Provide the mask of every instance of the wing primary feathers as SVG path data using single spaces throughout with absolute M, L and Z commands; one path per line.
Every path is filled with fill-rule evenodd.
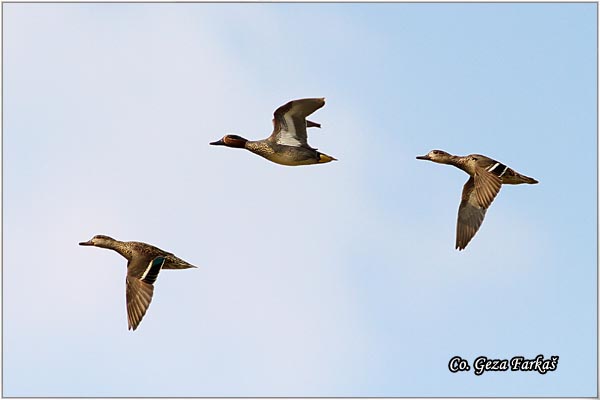
M 479 229 L 484 219 L 487 208 L 481 206 L 477 197 L 474 180 L 471 176 L 464 186 L 458 212 L 456 234 L 456 249 L 463 250 L 475 235 Z

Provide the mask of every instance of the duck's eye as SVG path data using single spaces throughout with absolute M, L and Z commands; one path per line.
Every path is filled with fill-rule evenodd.
M 433 154 L 440 154 L 440 152 L 436 150 L 435 151 L 434 149 Z

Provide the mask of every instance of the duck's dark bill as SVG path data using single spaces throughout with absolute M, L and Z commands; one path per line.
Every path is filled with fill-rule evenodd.
M 224 145 L 224 143 L 222 139 L 214 142 L 211 142 L 208 144 L 213 145 Z
M 92 241 L 89 241 L 85 242 L 80 242 L 79 245 L 84 246 L 90 246 L 94 245 L 90 242 Z
M 429 160 L 429 159 L 428 155 L 423 155 L 425 156 L 417 156 L 416 159 L 425 160 Z

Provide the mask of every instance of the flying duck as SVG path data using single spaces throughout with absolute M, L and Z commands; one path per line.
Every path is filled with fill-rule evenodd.
M 433 150 L 427 154 L 415 158 L 454 166 L 466 172 L 470 177 L 463 187 L 462 197 L 458 212 L 456 236 L 456 249 L 463 250 L 474 236 L 482 224 L 486 212 L 501 188 L 501 184 L 538 184 L 537 180 L 520 174 L 503 164 L 486 156 L 475 154 L 464 156 L 456 156 L 440 150 Z
M 136 330 L 147 310 L 152 299 L 154 288 L 153 284 L 156 280 L 161 269 L 184 269 L 196 267 L 170 253 L 148 244 L 134 241 L 123 242 L 104 235 L 97 235 L 86 242 L 79 242 L 80 246 L 93 246 L 110 249 L 116 251 L 128 260 L 126 280 L 126 297 L 128 320 L 128 329 Z
M 244 148 L 275 163 L 288 166 L 293 166 L 326 163 L 337 159 L 320 152 L 308 144 L 306 128 L 311 127 L 322 127 L 319 123 L 306 120 L 306 117 L 325 105 L 325 98 L 308 98 L 291 101 L 276 109 L 274 113 L 273 124 L 274 128 L 271 136 L 263 140 L 251 141 L 237 135 L 229 134 L 217 141 L 209 143 L 213 145 L 219 145 L 236 148 Z

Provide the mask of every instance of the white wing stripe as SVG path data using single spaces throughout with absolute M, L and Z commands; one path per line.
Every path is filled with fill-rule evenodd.
M 140 278 L 140 280 L 144 280 L 151 269 L 153 265 L 153 261 L 155 260 L 151 260 L 146 269 Z
M 488 168 L 489 173 L 490 172 L 494 170 L 499 164 L 499 162 L 495 162 L 497 163 L 492 166 L 493 167 Z
M 277 143 L 282 145 L 295 146 L 300 146 L 302 145 L 301 141 L 297 138 L 296 133 L 296 128 L 294 124 L 293 118 L 291 116 L 293 108 L 286 113 L 285 113 L 283 117 L 284 123 L 278 137 Z
M 145 280 L 148 276 L 148 274 L 152 272 L 152 275 L 149 282 L 146 282 L 152 284 L 153 284 L 159 272 L 164 264 L 166 260 L 164 257 L 158 257 L 152 260 L 151 260 L 148 266 L 140 278 L 141 281 L 145 281 Z

